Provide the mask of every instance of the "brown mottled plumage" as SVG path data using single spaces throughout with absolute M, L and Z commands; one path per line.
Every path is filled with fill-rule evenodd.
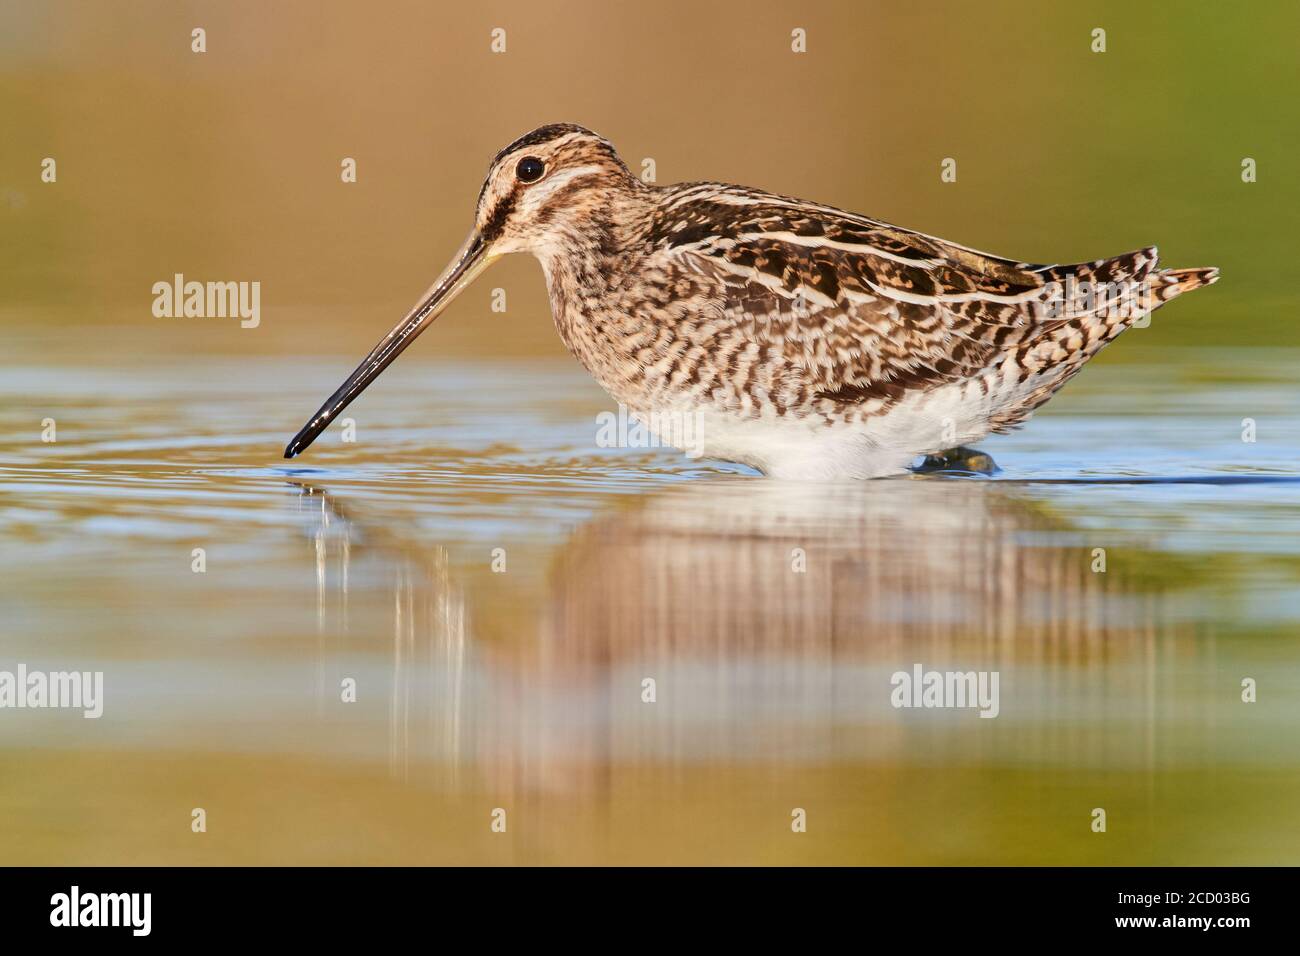
M 1215 269 L 1161 270 L 1154 246 L 1110 259 L 1067 265 L 1035 265 L 997 257 L 835 208 L 737 186 L 706 182 L 650 187 L 633 176 L 607 141 L 582 127 L 561 124 L 535 129 L 497 154 L 479 196 L 475 230 L 455 262 L 411 314 L 393 330 L 285 450 L 288 458 L 302 450 L 484 267 L 503 253 L 530 252 L 540 260 L 547 280 L 555 323 L 566 346 L 612 396 L 640 417 L 670 426 L 676 418 L 693 417 L 691 453 L 745 462 L 773 475 L 793 477 L 863 477 L 900 472 L 918 455 L 935 452 L 1020 424 L 1117 334 L 1166 300 L 1217 280 Z

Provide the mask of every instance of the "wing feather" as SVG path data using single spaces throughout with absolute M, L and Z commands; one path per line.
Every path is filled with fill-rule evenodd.
M 719 293 L 715 307 L 762 343 L 779 343 L 788 359 L 805 372 L 806 384 L 815 396 L 847 402 L 897 398 L 908 390 L 968 379 L 993 365 L 1002 355 L 1051 331 L 1065 321 L 1047 307 L 1055 285 L 1075 276 L 1142 278 L 1155 264 L 1154 249 L 1112 259 L 1069 266 L 1036 265 L 1002 258 L 845 211 L 744 188 L 690 184 L 677 201 L 668 202 L 652 228 L 649 242 L 663 253 L 711 277 Z

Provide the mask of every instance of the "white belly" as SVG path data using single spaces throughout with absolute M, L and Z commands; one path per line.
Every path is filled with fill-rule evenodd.
M 989 434 L 988 421 L 993 410 L 1009 397 L 1004 390 L 994 387 L 987 393 L 974 382 L 968 381 L 909 396 L 886 411 L 857 420 L 833 423 L 772 415 L 751 419 L 710 407 L 676 410 L 660 420 L 678 421 L 690 415 L 690 426 L 673 432 L 673 428 L 653 429 L 664 444 L 679 447 L 689 455 L 745 463 L 776 479 L 822 480 L 874 478 L 905 473 L 918 457 L 977 441 Z
M 744 420 L 720 416 L 706 416 L 701 431 L 700 456 L 747 463 L 773 478 L 808 480 L 832 480 L 846 478 L 872 478 L 905 473 L 920 453 L 914 441 L 894 442 L 873 422 L 826 425 L 779 419 Z M 697 454 L 697 449 L 684 449 L 690 454 Z

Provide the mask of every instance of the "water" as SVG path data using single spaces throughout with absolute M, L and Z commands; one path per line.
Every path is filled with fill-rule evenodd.
M 105 716 L 86 721 L 79 711 L 0 710 L 0 863 L 1295 863 L 1300 782 L 1300 395 L 1292 352 L 1131 351 L 1132 363 L 1089 368 L 1022 432 L 982 443 L 1003 468 L 995 478 L 922 477 L 803 487 L 657 449 L 597 449 L 595 415 L 610 403 L 572 363 L 437 362 L 412 350 L 351 410 L 358 441 L 344 444 L 337 424 L 301 459 L 282 461 L 280 449 L 351 365 L 337 357 L 220 359 L 200 355 L 45 367 L 36 357 L 0 378 L 0 667 L 105 672 Z M 891 674 L 924 669 L 999 672 L 999 714 L 891 707 Z M 192 809 L 206 811 L 207 833 L 191 832 Z M 1093 808 L 1106 809 L 1107 832 L 1092 833 Z M 806 811 L 807 833 L 791 832 L 794 808 Z M 57 442 L 40 441 L 44 418 L 55 419 Z M 1245 678 L 1257 682 L 1257 702 L 1241 701 Z M 495 809 L 505 810 L 506 833 L 490 829 Z

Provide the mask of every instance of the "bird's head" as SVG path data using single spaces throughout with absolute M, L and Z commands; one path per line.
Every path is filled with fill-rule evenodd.
M 500 151 L 491 163 L 477 203 L 475 231 L 493 257 L 519 251 L 543 255 L 552 245 L 581 236 L 592 223 L 600 220 L 621 195 L 640 186 L 607 140 L 585 128 L 568 124 L 554 124 L 535 129 Z
M 569 124 L 553 124 L 533 130 L 497 153 L 478 196 L 474 228 L 455 257 L 412 310 L 384 338 L 286 447 L 285 458 L 292 458 L 307 448 L 342 410 L 366 388 L 482 271 L 500 256 L 515 252 L 530 252 L 544 259 L 575 243 L 580 243 L 596 224 L 605 220 L 620 196 L 642 188 L 607 140 L 584 128 Z

